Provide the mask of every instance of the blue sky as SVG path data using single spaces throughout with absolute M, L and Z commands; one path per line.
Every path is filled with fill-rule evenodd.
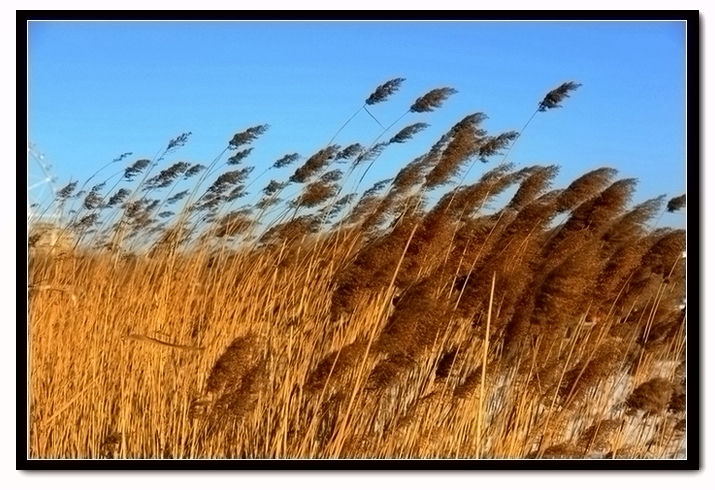
M 431 126 L 408 143 L 384 152 L 362 186 L 394 175 L 401 167 L 430 148 L 451 126 L 469 113 L 482 112 L 489 117 L 482 126 L 491 134 L 522 129 L 546 93 L 568 80 L 584 84 L 558 108 L 536 115 L 507 157 L 519 166 L 554 163 L 562 167 L 555 186 L 562 187 L 589 170 L 602 166 L 617 167 L 620 176 L 640 179 L 634 203 L 666 193 L 669 198 L 685 193 L 685 26 L 682 22 L 63 22 L 36 22 L 29 25 L 29 59 L 28 138 L 51 164 L 60 186 L 72 178 L 82 181 L 126 151 L 133 155 L 101 172 L 96 183 L 108 178 L 112 184 L 126 165 L 140 158 L 151 158 L 173 138 L 185 132 L 193 132 L 186 146 L 170 156 L 169 163 L 180 160 L 207 165 L 223 150 L 234 133 L 262 123 L 271 128 L 254 143 L 255 150 L 246 161 L 257 175 L 286 153 L 297 152 L 306 158 L 324 146 L 378 85 L 397 76 L 407 78 L 397 94 L 370 109 L 385 127 L 402 116 L 416 98 L 436 87 L 452 87 L 459 91 L 433 113 L 405 115 L 385 137 L 414 122 L 425 122 Z M 336 144 L 371 143 L 383 130 L 363 111 L 337 136 Z M 488 164 L 476 164 L 466 181 L 473 181 L 502 160 L 495 156 Z M 666 214 L 658 225 L 685 226 L 685 214 Z M 290 171 L 267 173 L 265 179 L 286 177 Z M 258 193 L 262 181 L 248 189 Z

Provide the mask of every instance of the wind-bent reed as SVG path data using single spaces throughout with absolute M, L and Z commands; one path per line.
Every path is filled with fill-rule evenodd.
M 607 166 L 587 172 L 562 189 L 553 187 L 560 167 L 492 161 L 529 134 L 523 131 L 488 134 L 485 113 L 473 112 L 459 120 L 420 155 L 397 167 L 391 154 L 392 144 L 420 145 L 429 123 L 407 121 L 400 131 L 388 132 L 406 115 L 427 116 L 458 92 L 446 86 L 422 94 L 393 124 L 382 124 L 378 106 L 404 85 L 401 77 L 380 84 L 328 143 L 306 157 L 284 152 L 256 178 L 252 172 L 260 164 L 251 145 L 270 128 L 260 124 L 235 133 L 211 163 L 161 162 L 186 144 L 190 133 L 181 134 L 153 159 L 140 158 L 117 174 L 117 181 L 68 183 L 57 196 L 58 223 L 29 223 L 30 452 L 37 458 L 227 458 L 442 457 L 523 458 L 682 457 L 687 413 L 685 280 L 686 230 L 655 227 L 660 214 L 684 209 L 687 197 L 659 196 L 631 206 L 637 181 Z M 373 141 L 340 143 L 341 130 L 364 110 L 384 131 Z M 570 81 L 547 93 L 533 115 L 557 108 L 580 85 Z M 390 165 L 395 176 L 360 188 L 373 164 Z M 487 166 L 473 182 L 466 178 L 475 164 Z M 260 189 L 252 202 L 246 202 L 253 183 Z

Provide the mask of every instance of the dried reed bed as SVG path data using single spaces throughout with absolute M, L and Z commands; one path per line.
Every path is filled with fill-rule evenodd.
M 391 145 L 405 143 L 428 126 L 415 122 L 381 141 L 343 146 L 330 143 L 306 159 L 289 152 L 265 171 L 278 172 L 250 203 L 251 144 L 269 129 L 263 124 L 235 134 L 218 158 L 206 165 L 178 162 L 161 168 L 159 163 L 186 144 L 190 133 L 179 135 L 155 161 L 139 160 L 127 167 L 119 181 L 79 187 L 75 181 L 60 191 L 55 206 L 68 217 L 56 228 L 73 241 L 58 247 L 34 237 L 29 244 L 30 457 L 37 458 L 603 458 L 681 458 L 686 433 L 686 344 L 684 230 L 654 228 L 652 221 L 664 207 L 664 196 L 631 205 L 636 182 L 605 166 L 585 174 L 563 189 L 552 189 L 559 167 L 536 165 L 519 169 L 506 162 L 487 169 L 474 183 L 464 183 L 465 168 L 507 151 L 521 136 L 513 131 L 491 136 L 482 126 L 487 116 L 477 112 L 456 123 L 428 151 L 361 195 L 350 192 Z M 404 115 L 431 113 L 457 93 L 453 88 L 438 88 L 418 98 Z M 395 78 L 378 87 L 359 110 L 370 114 L 405 82 Z M 569 81 L 546 95 L 536 112 L 554 109 L 579 85 Z M 670 213 L 685 207 L 685 195 L 668 201 Z M 46 225 L 31 223 L 30 237 L 40 236 Z M 228 151 L 226 171 L 219 164 Z

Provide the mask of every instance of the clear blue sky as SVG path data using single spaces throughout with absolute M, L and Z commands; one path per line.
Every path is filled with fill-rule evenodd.
M 234 134 L 256 124 L 270 124 L 270 130 L 258 139 L 246 163 L 256 166 L 255 176 L 286 153 L 298 152 L 306 158 L 322 147 L 380 83 L 396 77 L 407 78 L 400 90 L 386 102 L 371 107 L 373 114 L 385 125 L 391 124 L 420 96 L 436 87 L 452 87 L 460 91 L 433 113 L 406 115 L 386 137 L 413 122 L 426 122 L 431 126 L 406 144 L 383 153 L 366 179 L 366 184 L 394 175 L 401 167 L 430 148 L 445 131 L 467 114 L 481 111 L 489 117 L 482 126 L 491 134 L 522 129 L 546 93 L 568 80 L 584 84 L 556 109 L 537 114 L 507 157 L 518 165 L 555 164 L 562 166 L 555 185 L 562 187 L 587 171 L 605 165 L 617 168 L 620 176 L 640 179 L 635 203 L 666 193 L 669 198 L 685 193 L 685 23 L 678 22 L 116 22 L 32 22 L 29 29 L 29 59 L 28 138 L 45 156 L 62 185 L 72 178 L 81 181 L 124 152 L 133 152 L 132 156 L 102 172 L 99 181 L 112 176 L 137 159 L 151 158 L 182 132 L 193 132 L 186 146 L 171 156 L 169 163 L 180 160 L 207 165 L 223 149 Z M 383 130 L 363 111 L 339 134 L 336 144 L 371 143 Z M 496 156 L 486 165 L 478 163 L 466 180 L 473 181 L 502 160 Z M 662 226 L 685 226 L 685 215 L 668 213 L 659 221 Z M 290 171 L 268 173 L 265 179 L 285 177 Z M 256 193 L 261 187 L 259 182 L 250 189 Z

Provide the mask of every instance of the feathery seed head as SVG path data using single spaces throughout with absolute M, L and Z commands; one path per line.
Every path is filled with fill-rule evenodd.
M 230 141 L 228 146 L 230 150 L 234 150 L 241 146 L 249 143 L 255 140 L 259 136 L 266 132 L 269 128 L 269 125 L 260 125 L 251 127 L 244 131 L 239 133 L 236 133 Z
M 425 123 L 418 123 L 407 126 L 398 132 L 398 133 L 389 140 L 389 144 L 396 143 L 403 143 L 409 140 L 416 134 L 426 129 L 429 125 Z
M 273 168 L 281 168 L 292 165 L 294 163 L 299 159 L 300 159 L 300 155 L 297 153 L 293 153 L 291 154 L 287 154 L 279 159 L 273 164 Z
M 259 335 L 254 334 L 247 334 L 238 337 L 229 345 L 215 363 L 206 382 L 205 392 L 210 393 L 228 391 L 239 388 L 242 377 L 250 370 L 257 360 L 261 348 Z
M 252 151 L 254 147 L 251 147 L 238 151 L 226 161 L 228 165 L 237 165 L 241 163 Z
M 401 85 L 406 79 L 404 78 L 395 78 L 377 87 L 375 91 L 365 100 L 365 105 L 374 105 L 384 101 L 399 89 Z
M 363 151 L 363 147 L 358 143 L 354 143 L 344 148 L 338 152 L 335 157 L 335 161 L 339 162 L 352 159 L 362 151 Z
M 167 152 L 177 149 L 184 146 L 188 139 L 188 137 L 193 133 L 189 132 L 187 133 L 183 133 L 178 137 L 171 140 L 167 146 L 166 151 Z
M 674 388 L 673 383 L 664 378 L 654 378 L 639 385 L 626 400 L 627 406 L 634 410 L 642 410 L 648 414 L 656 414 L 666 409 L 670 400 Z
M 289 180 L 296 183 L 304 183 L 314 175 L 323 169 L 332 161 L 339 149 L 339 145 L 331 145 L 319 151 L 308 159 L 303 165 L 296 170 Z
M 423 96 L 418 98 L 410 108 L 410 112 L 420 113 L 427 112 L 432 112 L 436 108 L 441 107 L 444 101 L 452 95 L 458 93 L 456 89 L 445 87 L 443 88 L 433 89 Z
M 146 159 L 140 159 L 133 164 L 126 168 L 124 174 L 124 179 L 128 181 L 132 181 L 134 177 L 138 175 L 145 169 L 150 165 L 150 161 Z
M 539 104 L 539 111 L 544 112 L 549 109 L 561 107 L 560 102 L 571 95 L 569 93 L 582 86 L 582 84 L 573 82 L 566 82 L 555 89 L 549 92 Z
M 667 207 L 667 211 L 672 213 L 681 209 L 686 206 L 686 194 L 675 197 L 668 201 Z
M 185 171 L 184 176 L 184 180 L 186 180 L 196 175 L 207 168 L 203 165 L 199 164 L 195 164 Z

